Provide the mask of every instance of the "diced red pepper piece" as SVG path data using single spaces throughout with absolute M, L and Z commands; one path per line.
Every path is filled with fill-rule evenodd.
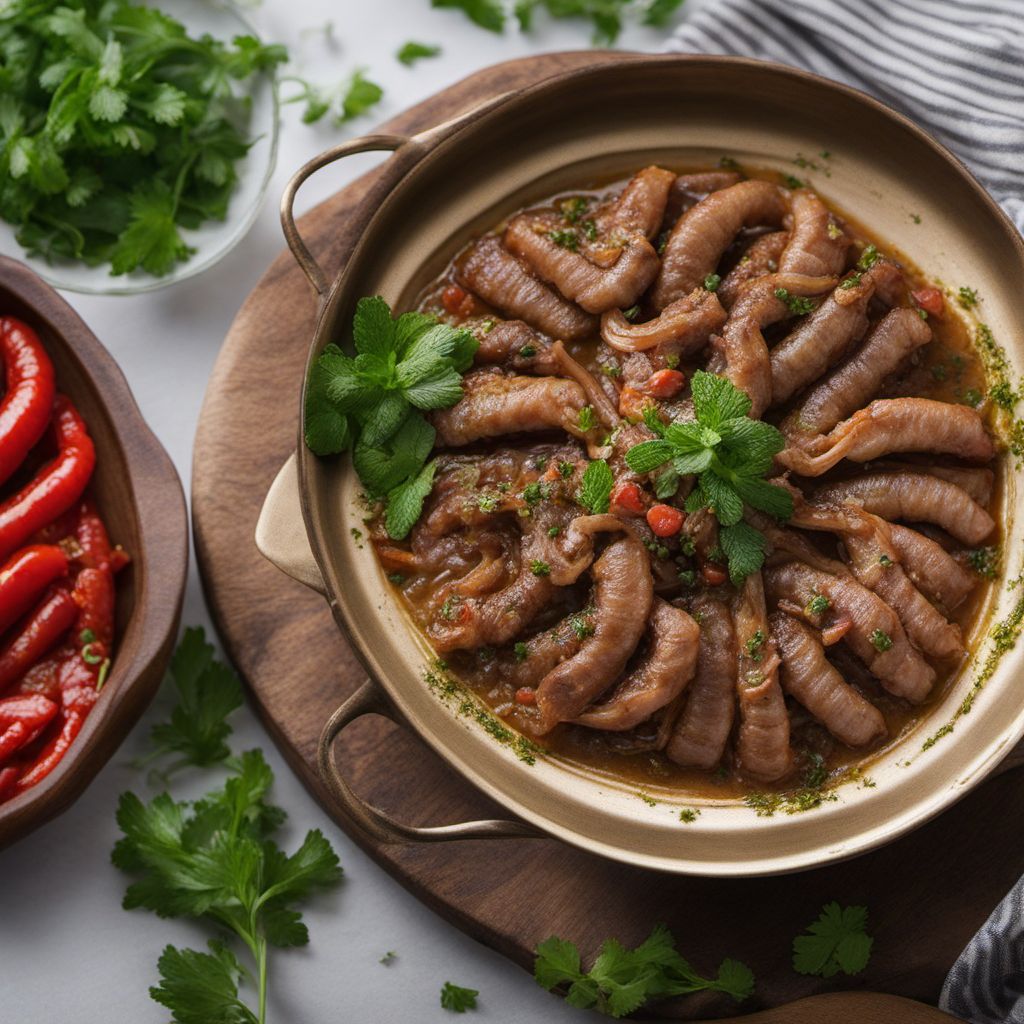
M 515 699 L 516 703 L 525 706 L 533 706 L 536 702 L 536 692 L 533 688 L 527 687 L 520 687 L 515 694 Z
M 643 491 L 637 483 L 630 481 L 624 481 L 617 484 L 612 490 L 610 498 L 610 511 L 616 514 L 644 515 L 646 508 L 643 498 Z
M 912 298 L 917 305 L 931 315 L 941 316 L 944 310 L 944 295 L 938 288 L 929 287 L 911 292 Z
M 724 584 L 728 577 L 724 568 L 712 562 L 704 562 L 701 566 L 701 576 L 704 582 L 710 586 L 718 586 Z
M 655 535 L 664 538 L 670 537 L 679 533 L 685 521 L 685 514 L 679 510 L 671 506 L 663 504 L 656 504 L 647 510 L 646 517 L 648 524 Z
M 647 395 L 660 400 L 667 400 L 677 395 L 682 389 L 686 381 L 685 373 L 675 369 L 661 369 L 652 374 L 644 384 L 642 389 Z

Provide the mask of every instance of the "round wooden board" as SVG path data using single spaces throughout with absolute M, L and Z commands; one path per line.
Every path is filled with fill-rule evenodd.
M 681 950 L 706 972 L 727 955 L 747 962 L 758 976 L 757 995 L 742 1008 L 761 1011 L 834 990 L 889 993 L 934 1004 L 954 958 L 1024 869 L 1024 851 L 1019 842 L 1024 794 L 1024 773 L 1013 771 L 986 782 L 945 815 L 906 837 L 857 860 L 796 875 L 735 881 L 674 877 L 637 870 L 588 855 L 554 840 L 513 840 L 384 846 L 366 837 L 334 809 L 314 767 L 317 737 L 330 712 L 363 681 L 359 664 L 342 639 L 322 598 L 289 579 L 262 558 L 252 541 L 257 517 L 272 478 L 295 447 L 301 374 L 314 325 L 315 298 L 289 253 L 282 251 L 244 303 L 225 341 L 209 385 L 196 438 L 192 491 L 195 541 L 207 599 L 228 653 L 246 680 L 258 711 L 289 763 L 328 812 L 394 877 L 447 920 L 529 970 L 535 945 L 553 933 L 574 940 L 589 958 L 609 935 L 635 945 L 660 921 L 669 925 Z M 367 717 L 345 731 L 345 768 L 358 794 L 405 822 L 423 825 L 502 816 L 502 811 L 457 776 L 412 733 L 379 717 Z M 875 952 L 862 975 L 824 980 L 798 975 L 790 967 L 791 942 L 831 900 L 868 906 Z M 446 120 L 493 95 L 605 57 L 598 51 L 532 57 L 485 69 L 396 117 L 383 130 L 412 133 Z M 303 235 L 330 276 L 353 243 L 348 217 L 377 177 L 374 171 L 319 206 L 301 221 Z M 766 1021 L 949 1020 L 928 1007 L 828 996 L 755 1018 Z M 735 1010 L 730 1002 L 695 995 L 659 1010 L 671 1019 L 718 1018 Z

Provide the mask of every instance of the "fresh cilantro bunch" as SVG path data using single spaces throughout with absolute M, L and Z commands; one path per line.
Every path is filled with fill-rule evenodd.
M 868 910 L 862 906 L 841 907 L 836 901 L 824 906 L 818 919 L 806 929 L 807 933 L 795 938 L 793 944 L 793 967 L 798 973 L 829 978 L 841 971 L 848 975 L 856 975 L 865 969 L 871 956 L 873 938 L 866 933 Z
M 385 525 L 390 536 L 398 540 L 406 536 L 421 514 L 423 503 L 433 484 L 434 462 L 427 462 L 436 434 L 421 412 L 450 407 L 462 397 L 462 372 L 469 368 L 479 344 L 468 331 L 454 328 L 426 314 L 411 311 L 393 319 L 387 303 L 380 297 L 360 299 L 353 322 L 354 358 L 347 355 L 335 344 L 328 345 L 312 367 L 306 389 L 304 428 L 306 443 L 315 454 L 325 456 L 352 449 L 354 467 L 371 498 L 387 498 Z
M 320 830 L 311 830 L 291 856 L 279 848 L 273 838 L 285 819 L 285 812 L 266 801 L 274 777 L 261 752 L 253 749 L 228 762 L 232 774 L 222 787 L 193 802 L 178 802 L 165 792 L 146 804 L 131 792 L 121 794 L 116 819 L 123 833 L 112 853 L 113 864 L 137 878 L 125 892 L 124 909 L 143 907 L 163 917 L 188 917 L 206 920 L 239 939 L 252 955 L 259 1006 L 255 1014 L 238 997 L 238 982 L 242 969 L 235 955 L 222 943 L 212 943 L 209 954 L 167 946 L 159 962 L 160 984 L 150 990 L 153 998 L 172 1011 L 174 1020 L 181 1024 L 264 1023 L 266 1014 L 268 948 L 306 945 L 310 936 L 296 907 L 317 890 L 337 886 L 342 874 L 336 854 Z
M 150 736 L 154 749 L 141 764 L 169 754 L 178 754 L 178 759 L 163 773 L 165 777 L 185 766 L 207 767 L 225 761 L 231 753 L 226 741 L 232 730 L 226 719 L 243 703 L 241 684 L 237 676 L 229 666 L 215 658 L 214 647 L 206 641 L 204 631 L 200 626 L 186 629 L 172 657 L 169 673 L 179 699 L 168 721 L 153 726 Z
M 236 84 L 287 60 L 287 50 L 244 34 L 227 44 L 210 37 L 192 38 L 177 20 L 157 9 L 122 0 L 67 0 L 62 4 L 9 0 L 0 11 L 0 217 L 17 226 L 17 239 L 29 253 L 53 261 L 67 258 L 95 265 L 109 262 L 114 276 L 140 268 L 154 275 L 166 274 L 192 253 L 178 230 L 225 218 L 237 177 L 236 165 L 249 149 L 247 104 L 236 94 Z
M 523 31 L 531 31 L 535 11 L 542 8 L 552 19 L 577 18 L 589 19 L 594 28 L 593 45 L 613 45 L 622 31 L 624 15 L 637 15 L 643 24 L 655 27 L 665 27 L 684 0 L 516 0 L 512 8 L 515 17 Z M 432 6 L 439 8 L 457 8 L 463 10 L 472 21 L 483 28 L 498 33 L 503 31 L 507 16 L 507 6 L 500 0 L 432 0 Z
M 745 503 L 778 519 L 788 519 L 793 513 L 792 495 L 784 488 L 763 479 L 771 471 L 774 456 L 786 446 L 783 436 L 773 425 L 747 417 L 752 403 L 747 395 L 722 376 L 698 370 L 691 379 L 695 421 L 665 425 L 654 415 L 645 420 L 658 437 L 633 446 L 626 454 L 626 462 L 635 473 L 649 473 L 668 463 L 677 475 L 697 475 L 697 485 L 685 501 L 688 513 L 707 507 L 713 511 L 721 526 L 720 543 L 728 558 L 731 581 L 736 585 L 763 565 L 766 543 L 762 534 L 742 520 Z
M 644 942 L 631 951 L 613 939 L 606 940 L 589 972 L 583 972 L 579 950 L 572 942 L 553 936 L 537 946 L 534 972 L 537 982 L 549 991 L 559 986 L 567 986 L 566 1001 L 580 1008 L 595 1008 L 616 1018 L 628 1015 L 651 1001 L 704 990 L 724 992 L 740 1003 L 754 991 L 754 978 L 750 969 L 738 961 L 727 959 L 722 962 L 714 979 L 702 978 L 677 951 L 671 934 L 665 926 L 659 924 Z

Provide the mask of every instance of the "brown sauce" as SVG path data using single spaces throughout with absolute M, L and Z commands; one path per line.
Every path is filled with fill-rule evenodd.
M 962 627 L 967 654 L 957 665 L 935 665 L 939 675 L 927 701 L 918 707 L 887 694 L 856 659 L 838 646 L 829 649 L 829 657 L 846 679 L 860 688 L 884 715 L 889 734 L 883 745 L 867 751 L 848 749 L 789 697 L 792 748 L 798 755 L 800 771 L 775 785 L 753 785 L 734 774 L 727 754 L 722 766 L 712 772 L 678 767 L 656 750 L 643 750 L 632 735 L 625 751 L 617 734 L 563 725 L 537 742 L 541 749 L 592 774 L 598 774 L 646 793 L 669 794 L 674 798 L 725 799 L 747 796 L 753 791 L 792 791 L 809 784 L 818 789 L 826 778 L 852 777 L 869 786 L 870 762 L 924 722 L 961 673 L 981 639 L 985 616 L 991 603 L 993 584 L 979 576 L 976 588 L 950 617 Z M 986 370 L 974 346 L 968 324 L 947 296 L 943 315 L 928 318 L 934 336 L 875 397 L 919 396 L 954 403 L 976 404 L 986 392 Z M 498 718 L 515 726 L 514 684 L 505 679 L 508 651 L 461 652 L 446 657 L 449 672 L 477 695 Z M 429 576 L 413 574 L 393 584 L 415 623 L 425 630 L 429 622 L 432 596 L 463 567 Z M 443 274 L 423 291 L 417 307 L 456 324 L 470 318 L 500 316 L 475 299 L 466 316 L 446 313 L 440 297 L 451 284 L 458 255 Z M 903 255 L 829 204 L 859 248 L 870 243 L 903 266 L 910 291 L 930 284 L 924 274 Z M 569 589 L 525 631 L 531 636 L 586 605 L 589 588 L 585 580 Z M 941 456 L 901 456 L 862 465 L 843 461 L 815 484 L 855 476 L 890 463 L 932 465 L 937 458 L 950 465 L 958 464 Z M 541 459 L 564 438 L 530 436 L 526 439 L 500 439 L 490 447 L 513 447 L 534 452 Z M 567 346 L 577 360 L 598 376 L 602 373 L 597 338 Z M 553 210 L 566 196 L 602 196 L 622 188 L 622 181 L 553 196 L 548 203 Z M 997 477 L 989 512 L 997 517 L 1004 485 L 1002 459 L 991 466 Z M 813 535 L 817 546 L 832 557 L 839 557 L 835 540 L 826 535 Z M 960 546 L 936 529 L 924 526 L 920 529 L 952 551 Z M 777 424 L 800 398 L 788 406 L 771 411 L 765 418 Z M 724 276 L 739 250 L 729 251 L 718 271 Z M 778 173 L 746 171 L 749 176 L 779 182 Z M 688 374 L 705 363 L 703 358 L 679 366 Z M 765 333 L 770 345 L 791 327 Z M 662 593 L 666 599 L 695 592 L 681 585 L 677 593 Z M 728 584 L 717 589 L 727 602 L 735 591 Z M 1002 536 L 1000 523 L 994 537 Z

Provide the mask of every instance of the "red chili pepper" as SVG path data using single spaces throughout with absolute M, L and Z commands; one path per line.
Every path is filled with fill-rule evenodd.
M 76 621 L 79 611 L 78 606 L 68 590 L 62 587 L 52 587 L 32 612 L 28 619 L 7 644 L 0 648 L 0 692 L 20 678 L 53 648 Z
M 87 497 L 80 503 L 75 531 L 75 536 L 81 552 L 77 559 L 85 568 L 109 568 L 112 552 L 108 533 L 92 499 Z
M 56 731 L 39 753 L 27 765 L 13 787 L 13 795 L 17 795 L 37 784 L 56 768 L 79 733 L 85 721 L 88 710 L 80 710 L 76 707 L 62 709 L 55 720 Z
M 673 397 L 681 391 L 687 378 L 681 371 L 673 369 L 663 369 L 655 372 L 642 386 L 642 390 L 648 395 L 657 399 L 668 399 Z
M 646 518 L 651 529 L 658 537 L 672 537 L 680 531 L 685 520 L 685 514 L 676 508 L 663 504 L 656 504 L 647 511 Z
M 4 483 L 20 466 L 31 449 L 42 436 L 50 420 L 55 394 L 55 378 L 53 365 L 35 332 L 19 320 L 8 317 L 0 319 L 0 353 L 6 373 L 6 393 L 0 406 L 0 484 Z
M 20 768 L 14 766 L 6 768 L 0 769 L 0 804 L 13 795 L 16 783 L 20 772 Z
M 710 562 L 704 562 L 701 566 L 701 576 L 705 583 L 710 586 L 718 586 L 725 583 L 727 578 L 727 573 L 722 567 Z
M 643 498 L 643 492 L 637 483 L 629 481 L 623 481 L 615 486 L 610 497 L 610 508 L 612 512 L 620 514 L 643 515 L 646 507 Z
M 943 294 L 938 288 L 929 287 L 911 292 L 912 298 L 917 305 L 931 315 L 940 316 L 944 310 L 944 299 Z
M 58 395 L 54 404 L 54 427 L 58 448 L 58 456 L 38 473 L 34 480 L 0 505 L 0 558 L 6 557 L 39 530 L 60 516 L 79 499 L 91 476 L 95 463 L 95 450 L 84 423 L 74 406 L 65 396 Z
M 58 711 L 58 705 L 44 696 L 32 695 L 11 697 L 0 700 L 0 764 L 7 760 L 18 750 L 24 746 L 42 731 L 56 715 Z
M 34 545 L 21 550 L 0 567 L 0 634 L 31 608 L 51 583 L 67 573 L 68 566 L 65 554 L 59 547 L 48 545 Z
M 533 706 L 536 702 L 536 692 L 533 688 L 527 687 L 523 687 L 516 690 L 515 699 L 516 703 L 525 706 Z
M 112 549 L 110 563 L 111 570 L 115 575 L 121 571 L 131 563 L 131 557 L 119 544 Z

